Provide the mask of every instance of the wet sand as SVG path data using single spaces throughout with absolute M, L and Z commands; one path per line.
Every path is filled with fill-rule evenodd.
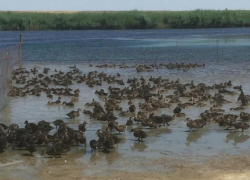
M 249 168 L 250 164 L 250 160 L 248 152 L 243 152 L 239 155 L 220 154 L 213 157 L 204 159 L 201 157 L 191 157 L 187 155 L 173 158 L 170 154 L 165 156 L 164 158 L 150 160 L 146 157 L 142 158 L 120 158 L 119 160 L 115 160 L 116 167 L 98 165 L 98 162 L 81 162 L 75 161 L 66 156 L 61 159 L 56 159 L 52 158 L 47 161 L 37 157 L 24 157 L 22 161 L 13 159 L 11 164 L 0 164 L 1 170 L 1 179 L 9 180 L 22 179 L 48 179 L 53 180 L 60 179 L 65 180 L 69 179 L 88 180 L 94 180 L 98 179 L 107 180 L 121 180 L 125 179 L 146 180 L 157 179 L 168 180 L 190 180 L 194 179 L 215 180 L 229 180 L 233 179 L 240 180 L 248 180 L 250 176 L 250 172 Z M 133 169 L 132 171 L 125 170 L 128 168 Z M 198 162 L 199 158 L 204 160 Z M 112 152 L 110 157 L 116 152 Z

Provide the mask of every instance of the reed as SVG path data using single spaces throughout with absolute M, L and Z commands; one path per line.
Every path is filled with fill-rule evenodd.
M 238 27 L 250 27 L 250 11 L 236 10 L 225 10 L 221 11 L 209 10 L 179 11 L 138 11 L 134 10 L 132 11 L 110 12 L 84 12 L 68 13 L 30 12 L 0 12 L 0 30 L 73 30 L 90 30 L 95 29 L 99 30 L 106 29 L 153 29 L 176 28 L 215 28 Z

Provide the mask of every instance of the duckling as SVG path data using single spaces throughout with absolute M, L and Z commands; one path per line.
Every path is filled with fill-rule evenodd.
M 157 128 L 157 124 L 151 121 L 147 121 L 149 120 L 145 121 L 146 120 L 143 121 L 142 122 L 142 126 L 146 127 L 147 126 L 150 128 Z
M 85 144 L 85 148 L 86 146 L 86 138 L 84 137 L 82 132 L 78 131 L 74 131 L 74 138 L 77 146 L 78 145 L 80 144 L 78 143 Z
M 71 102 L 78 102 L 79 100 L 79 98 L 73 97 L 71 98 Z
M 180 108 L 182 107 L 178 106 L 174 108 L 176 109 L 173 110 L 173 112 L 178 114 L 179 113 L 180 113 L 182 109 Z
M 184 113 L 176 113 L 172 116 L 175 117 L 185 117 L 187 115 Z
M 52 130 L 53 128 L 54 127 L 50 126 L 50 123 L 45 121 L 46 120 L 41 120 L 43 121 L 39 121 L 37 125 L 38 125 L 39 129 L 47 132 Z
M 226 122 L 226 124 L 230 127 L 226 128 L 226 130 L 231 128 L 233 125 L 234 127 L 234 125 L 236 121 L 236 119 L 227 119 Z
M 188 118 L 184 121 L 187 121 L 187 126 L 191 129 L 189 130 L 190 132 L 192 128 L 196 128 L 196 129 L 201 127 L 202 126 L 198 123 L 197 122 L 197 121 L 192 120 L 189 118 Z
M 53 98 L 53 96 L 50 92 L 47 96 L 49 98 Z
M 8 133 L 10 132 L 17 131 L 15 130 L 19 129 L 19 126 L 16 124 L 11 124 L 9 127 Z
M 61 104 L 63 105 L 70 106 L 74 106 L 74 104 L 71 100 L 71 102 L 67 102 L 65 101 Z
M 84 110 L 83 113 L 83 114 L 92 115 L 93 113 L 92 112 L 88 110 Z
M 234 125 L 235 129 L 242 129 L 242 132 L 245 132 L 243 131 L 249 129 L 249 125 L 247 123 L 241 122 L 235 122 Z
M 61 158 L 61 156 L 64 151 L 64 145 L 62 144 L 57 143 L 59 144 L 55 144 L 46 148 L 47 149 L 43 150 L 41 156 L 43 156 L 45 152 L 47 155 L 51 155 L 55 157 L 57 156 Z
M 242 89 L 242 88 L 241 84 L 240 86 L 234 86 L 233 89 L 238 89 L 238 90 Z
M 58 119 L 54 121 L 53 122 L 56 127 L 57 130 L 57 127 L 61 125 L 61 124 L 66 122 L 62 121 L 64 120 Z
M 122 132 L 124 132 L 124 134 L 127 127 L 126 125 L 116 125 L 115 128 L 119 133 L 120 134 Z
M 61 102 L 61 97 L 58 97 L 58 100 L 54 102 L 57 104 L 60 104 Z
M 245 121 L 250 120 L 250 114 L 248 113 L 242 112 L 240 114 L 240 118 L 243 120 L 247 120 Z
M 33 156 L 33 153 L 37 151 L 35 146 L 34 143 L 31 143 L 26 146 L 26 150 L 30 152 L 30 156 Z
M 136 110 L 136 109 L 135 105 L 131 105 L 129 108 L 130 113 L 131 112 L 135 112 Z
M 142 140 L 147 137 L 147 134 L 143 131 L 140 129 L 133 129 L 129 132 L 134 132 L 134 136 L 139 139 L 138 140 L 138 141 L 143 142 Z
M 86 126 L 88 124 L 85 120 L 81 125 L 80 123 L 78 127 L 79 131 L 80 131 L 84 133 L 85 133 L 87 129 Z
M 210 110 L 210 112 L 225 112 L 225 110 L 221 109 L 216 109 L 218 108 L 211 107 Z
M 112 136 L 108 136 L 110 137 L 104 137 L 104 139 L 103 146 L 105 150 L 109 152 L 111 148 L 112 149 L 113 149 L 115 144 L 115 142 Z
M 27 138 L 26 140 L 27 137 L 26 136 L 22 136 L 21 138 L 20 136 L 20 140 L 16 142 L 15 143 L 12 148 L 14 150 L 15 150 L 17 146 L 18 149 L 22 149 L 25 148 L 25 150 L 28 145 L 27 140 L 26 142 Z
M 130 117 L 128 121 L 127 119 L 126 125 L 128 126 L 132 126 L 133 125 L 133 121 L 132 118 L 134 117 Z
M 7 138 L 5 133 L 1 132 L 0 135 L 0 153 L 3 153 L 6 149 L 7 151 L 8 143 Z
M 2 123 L 0 123 L 0 126 L 2 126 L 3 130 L 7 130 L 9 127 L 6 125 Z
M 99 142 L 95 140 L 91 140 L 90 143 L 91 150 L 97 150 L 99 146 L 98 143 Z
M 80 92 L 79 88 L 75 90 L 74 91 L 75 94 L 79 94 Z
M 119 116 L 129 116 L 130 115 L 130 111 L 128 110 L 126 111 L 124 111 L 120 113 L 119 112 Z
M 245 108 L 243 107 L 237 107 L 235 108 L 230 108 L 231 111 L 236 111 L 245 110 Z
M 56 103 L 54 102 L 48 101 L 47 105 L 56 105 Z
M 205 107 L 207 105 L 205 104 L 201 102 L 200 101 L 197 105 L 197 107 Z
M 133 105 L 133 103 L 131 99 L 130 99 L 128 103 L 128 105 Z
M 108 128 L 107 126 L 106 131 L 110 130 L 111 132 L 114 128 L 115 130 L 115 127 L 119 124 L 115 121 L 110 121 L 108 124 Z
M 66 114 L 66 115 L 72 119 L 73 118 L 81 116 L 80 115 L 80 114 L 81 109 L 80 108 L 76 111 L 74 111 L 74 110 Z
M 30 123 L 26 120 L 24 124 L 25 124 L 25 129 L 29 131 L 30 132 L 34 132 L 38 130 L 39 130 L 39 129 L 38 125 L 34 123 Z

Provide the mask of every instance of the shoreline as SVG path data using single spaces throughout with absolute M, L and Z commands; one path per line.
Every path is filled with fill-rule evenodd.
M 149 180 L 159 179 L 162 180 L 178 180 L 182 179 L 189 180 L 197 179 L 210 180 L 227 180 L 231 179 L 240 180 L 248 180 L 250 175 L 249 167 L 250 165 L 250 158 L 247 151 L 235 155 L 221 154 L 211 157 L 206 157 L 202 162 L 196 161 L 200 157 L 189 156 L 187 155 L 176 158 L 171 158 L 171 154 L 164 158 L 150 160 L 146 158 L 127 158 L 129 159 L 122 158 L 115 161 L 114 165 L 96 165 L 101 162 L 94 163 L 94 164 L 87 161 L 80 162 L 76 160 L 68 159 L 66 156 L 61 159 L 55 158 L 51 158 L 23 157 L 23 161 L 16 160 L 16 163 L 10 163 L 7 165 L 1 167 L 2 172 L 1 176 L 6 180 L 32 179 L 51 180 L 55 180 L 59 178 L 63 180 L 69 179 L 88 180 L 100 179 L 105 180 L 121 180 L 126 179 Z M 127 170 L 128 167 L 134 170 Z M 118 163 L 120 166 L 116 167 Z

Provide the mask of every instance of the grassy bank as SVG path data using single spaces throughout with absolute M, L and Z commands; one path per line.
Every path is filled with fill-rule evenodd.
M 76 30 L 99 29 L 151 29 L 174 28 L 213 28 L 236 27 L 250 27 L 250 11 L 240 11 L 225 10 L 221 11 L 207 10 L 197 10 L 193 11 L 176 11 L 154 12 L 137 11 L 115 12 L 84 12 L 68 13 L 70 12 L 62 13 L 34 12 L 0 12 L 0 30 L 70 30 L 68 29 Z

